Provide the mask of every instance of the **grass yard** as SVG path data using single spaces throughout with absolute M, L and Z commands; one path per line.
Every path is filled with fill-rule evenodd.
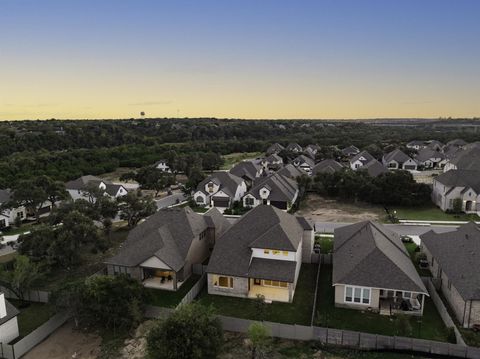
M 334 240 L 335 239 L 331 236 L 317 235 L 315 237 L 315 244 L 319 244 L 320 246 L 320 253 L 324 254 L 333 252 Z
M 208 306 L 212 305 L 216 311 L 217 314 L 248 319 L 259 319 L 263 314 L 264 320 L 289 324 L 295 324 L 310 325 L 314 296 L 317 266 L 312 264 L 302 264 L 301 270 L 294 295 L 293 303 L 286 303 L 276 302 L 264 305 L 265 310 L 259 309 L 257 301 L 253 299 L 229 297 L 218 295 L 209 295 L 206 289 L 202 292 L 198 298 L 200 304 Z
M 317 306 L 316 325 L 325 327 L 394 336 L 402 336 L 441 341 L 449 341 L 449 331 L 445 326 L 432 301 L 428 298 L 425 299 L 425 305 L 423 317 L 407 316 L 408 315 L 391 317 L 387 316 L 382 316 L 376 313 L 366 312 L 352 309 L 336 308 L 334 305 L 334 289 L 331 282 L 332 266 L 322 266 L 320 277 L 319 290 L 317 298 Z
M 224 170 L 228 170 L 230 169 L 236 164 L 241 161 L 246 160 L 254 159 L 262 155 L 262 152 L 244 152 L 242 153 L 232 153 L 227 155 L 223 155 L 222 157 L 224 160 L 224 165 L 220 168 Z
M 55 313 L 55 309 L 53 305 L 49 304 L 29 302 L 25 303 L 21 301 L 17 300 L 9 299 L 9 302 L 17 308 L 20 312 L 17 318 L 19 327 L 20 337 L 18 340 L 24 337 L 30 333 L 44 323 L 50 319 Z M 29 305 L 23 308 L 22 308 L 25 304 Z
M 420 220 L 443 221 L 463 221 L 476 220 L 476 221 L 480 219 L 476 214 L 464 214 L 464 213 L 456 215 L 444 212 L 437 207 L 433 205 L 427 207 L 397 208 L 393 208 L 396 212 L 398 219 L 405 220 Z
M 162 307 L 175 308 L 178 304 L 183 298 L 197 282 L 200 277 L 201 276 L 193 274 L 177 291 L 172 291 L 149 288 L 147 290 L 147 304 Z
M 404 243 L 405 246 L 410 255 L 412 261 L 416 269 L 420 276 L 431 277 L 432 275 L 429 269 L 420 268 L 419 265 L 418 260 L 418 256 L 419 256 L 421 252 L 417 251 L 418 246 L 413 242 L 409 243 Z

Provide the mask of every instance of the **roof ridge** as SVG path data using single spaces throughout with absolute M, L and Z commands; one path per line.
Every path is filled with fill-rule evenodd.
M 393 241 L 391 240 L 387 234 L 385 234 L 383 230 L 378 227 L 375 223 L 376 222 L 370 221 L 371 225 L 375 228 L 391 243 L 398 249 L 409 259 L 410 259 L 410 256 L 401 248 Z
M 339 252 L 337 251 L 341 248 L 348 242 L 362 229 L 368 224 L 368 221 L 364 221 L 362 226 L 361 226 L 348 237 L 341 245 L 334 250 L 334 252 Z M 360 223 L 362 223 L 361 221 Z

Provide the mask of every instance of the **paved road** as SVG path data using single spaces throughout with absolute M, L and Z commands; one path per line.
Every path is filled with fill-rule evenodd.
M 171 195 L 160 199 L 156 199 L 155 201 L 158 209 L 166 208 L 167 207 L 177 203 L 177 199 L 179 203 L 185 200 L 186 200 L 185 194 L 183 193 L 175 193 Z

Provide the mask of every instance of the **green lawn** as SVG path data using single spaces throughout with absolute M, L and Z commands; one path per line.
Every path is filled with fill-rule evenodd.
M 393 336 L 403 336 L 442 341 L 448 341 L 450 331 L 446 328 L 433 303 L 430 299 L 426 298 L 425 303 L 424 313 L 422 317 L 408 316 L 397 316 L 393 317 L 385 316 L 375 313 L 351 309 L 336 308 L 334 305 L 334 289 L 331 284 L 332 266 L 322 266 L 319 287 L 319 292 L 317 295 L 317 306 L 316 325 L 326 327 Z
M 410 255 L 412 261 L 420 276 L 430 277 L 432 276 L 431 272 L 427 269 L 420 268 L 419 265 L 418 261 L 418 257 L 420 254 L 420 252 L 415 250 L 419 247 L 413 242 L 409 243 L 404 243 L 405 246 Z
M 329 236 L 316 235 L 315 238 L 315 244 L 319 243 L 320 245 L 320 253 L 324 254 L 327 253 L 332 253 L 334 244 L 333 237 Z
M 9 299 L 9 302 L 17 308 L 21 313 L 17 316 L 19 328 L 20 338 L 24 337 L 30 333 L 44 323 L 50 319 L 55 313 L 55 309 L 53 305 L 49 304 L 38 303 L 28 302 L 28 306 L 22 308 L 22 306 L 26 304 L 18 300 Z
M 224 159 L 224 163 L 221 169 L 228 170 L 232 168 L 235 164 L 244 160 L 254 159 L 262 155 L 262 152 L 244 152 L 242 153 L 232 153 L 227 155 L 223 155 L 222 158 Z
M 258 319 L 263 315 L 264 320 L 289 324 L 295 324 L 310 325 L 314 296 L 317 266 L 312 264 L 302 264 L 301 270 L 295 291 L 293 303 L 286 303 L 274 302 L 270 304 L 265 304 L 265 308 L 264 312 L 258 308 L 256 300 L 252 299 L 228 297 L 219 295 L 209 295 L 206 289 L 202 292 L 198 298 L 199 303 L 207 306 L 212 305 L 218 314 L 222 315 L 248 319 Z
M 172 291 L 164 290 L 149 288 L 147 290 L 147 304 L 155 306 L 164 307 L 175 308 L 183 298 L 190 290 L 200 277 L 201 276 L 193 274 L 177 291 Z
M 421 220 L 444 221 L 460 221 L 479 220 L 480 218 L 475 214 L 464 214 L 464 213 L 456 215 L 447 213 L 444 212 L 437 207 L 432 205 L 433 206 L 424 207 L 416 208 L 418 207 L 410 208 L 393 208 L 396 212 L 398 219 L 405 220 Z

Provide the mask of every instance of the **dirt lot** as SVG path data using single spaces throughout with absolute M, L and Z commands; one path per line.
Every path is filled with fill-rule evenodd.
M 93 334 L 81 332 L 73 329 L 73 323 L 68 322 L 56 331 L 22 358 L 27 359 L 66 359 L 70 358 L 77 359 L 96 359 L 100 351 L 101 338 Z
M 333 199 L 326 199 L 314 194 L 310 194 L 303 202 L 300 209 L 295 214 L 302 216 L 315 222 L 356 222 L 364 220 L 381 220 L 385 215 L 384 210 L 378 206 L 374 206 L 364 203 L 349 203 L 339 202 Z

